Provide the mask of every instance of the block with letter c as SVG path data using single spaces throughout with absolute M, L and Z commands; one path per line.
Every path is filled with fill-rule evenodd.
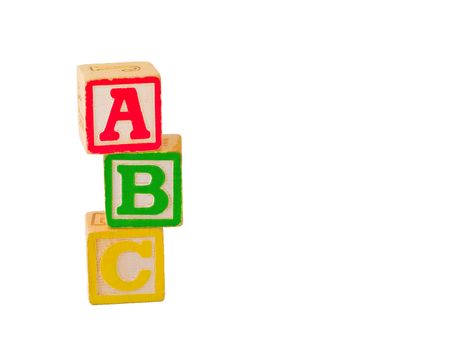
M 164 267 L 163 244 L 163 233 L 162 228 L 111 228 L 107 226 L 104 212 L 92 212 L 86 214 L 86 223 L 88 258 L 89 296 L 91 304 L 106 304 L 159 301 L 164 300 Z

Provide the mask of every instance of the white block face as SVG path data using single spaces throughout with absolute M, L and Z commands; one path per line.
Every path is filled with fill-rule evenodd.
M 141 294 L 152 294 L 156 292 L 156 251 L 155 246 L 156 242 L 154 237 L 145 237 L 143 238 L 99 238 L 96 240 L 97 278 L 96 284 L 97 290 L 97 294 L 102 296 L 107 295 L 118 295 Z M 117 273 L 120 279 L 126 282 L 130 282 L 136 279 L 139 273 L 145 270 L 151 272 L 150 276 L 146 283 L 139 289 L 122 291 L 114 288 L 106 282 L 102 275 L 102 258 L 108 249 L 117 243 L 122 242 L 127 242 L 129 241 L 141 244 L 144 242 L 151 242 L 152 253 L 150 258 L 142 258 L 138 253 L 130 251 L 122 253 L 118 258 L 117 265 Z
M 174 162 L 171 160 L 112 160 L 112 218 L 117 219 L 173 219 L 174 215 Z M 122 180 L 121 175 L 117 170 L 118 165 L 150 165 L 160 167 L 165 175 L 165 181 L 160 188 L 167 194 L 169 200 L 167 208 L 161 213 L 157 215 L 121 215 L 117 214 L 117 209 L 122 203 Z M 140 208 L 149 207 L 153 205 L 155 198 L 150 194 L 135 194 L 135 207 Z M 135 176 L 135 183 L 138 185 L 148 185 L 151 181 L 151 176 L 146 173 L 137 173 Z
M 155 85 L 151 83 L 136 83 L 134 84 L 104 85 L 97 85 L 92 87 L 93 95 L 93 113 L 94 133 L 93 138 L 95 146 L 104 146 L 125 144 L 154 143 L 156 140 L 156 129 L 155 116 L 156 112 L 155 107 Z M 117 122 L 114 130 L 120 134 L 119 139 L 111 141 L 101 141 L 99 136 L 105 130 L 110 114 L 111 109 L 114 103 L 114 99 L 111 95 L 111 90 L 120 88 L 135 88 L 137 92 L 139 102 L 146 128 L 150 133 L 150 137 L 145 139 L 132 139 L 130 136 L 133 126 L 131 120 L 122 120 Z M 124 102 L 121 108 L 122 113 L 126 111 L 126 106 Z

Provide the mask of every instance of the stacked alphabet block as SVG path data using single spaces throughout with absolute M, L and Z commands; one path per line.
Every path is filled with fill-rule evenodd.
M 92 304 L 105 304 L 154 301 L 162 301 L 164 297 L 164 262 L 163 227 L 182 225 L 181 140 L 180 135 L 163 135 L 161 128 L 161 92 L 160 75 L 149 62 L 131 62 L 127 63 L 84 65 L 78 66 L 78 109 L 81 140 L 88 154 L 104 154 L 105 212 L 91 212 L 86 214 L 86 224 L 89 288 L 89 299 Z

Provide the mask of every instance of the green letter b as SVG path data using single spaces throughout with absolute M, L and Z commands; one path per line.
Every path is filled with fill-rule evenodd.
M 163 171 L 160 167 L 153 165 L 118 165 L 117 170 L 121 175 L 122 204 L 117 209 L 117 215 L 157 215 L 161 213 L 167 208 L 169 201 L 167 193 L 163 190 L 161 188 L 165 181 L 165 175 Z M 153 204 L 149 207 L 136 207 L 135 198 L 135 194 L 148 194 L 153 196 Z M 151 178 L 149 184 L 141 185 L 136 184 L 136 175 L 141 173 L 148 174 Z

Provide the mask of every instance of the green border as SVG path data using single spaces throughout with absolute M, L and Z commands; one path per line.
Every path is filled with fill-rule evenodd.
M 107 224 L 111 227 L 168 227 L 181 225 L 182 220 L 182 192 L 181 169 L 181 154 L 177 152 L 171 152 L 161 153 L 144 152 L 142 153 L 125 153 L 111 154 L 104 156 L 104 170 L 105 192 L 105 201 Z M 112 199 L 113 194 L 112 187 L 112 160 L 174 160 L 174 179 L 173 202 L 173 219 L 116 219 L 112 218 Z

